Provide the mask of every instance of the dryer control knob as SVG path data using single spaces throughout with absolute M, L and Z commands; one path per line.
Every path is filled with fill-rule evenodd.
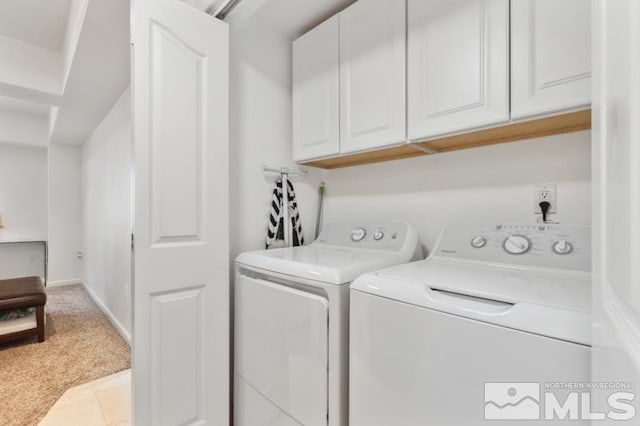
M 487 242 L 486 238 L 484 236 L 478 235 L 479 236 L 474 236 L 471 241 L 471 246 L 475 248 L 481 248 L 485 246 Z
M 363 228 L 356 228 L 352 230 L 351 235 L 351 239 L 352 241 L 357 242 L 361 241 L 365 238 L 366 234 L 366 230 Z
M 567 241 L 563 239 L 562 239 L 553 243 L 552 248 L 555 253 L 563 255 L 564 254 L 568 254 L 572 252 L 573 248 L 572 244 Z
M 376 231 L 373 236 L 374 240 L 378 241 L 382 239 L 384 236 L 384 232 L 382 231 Z

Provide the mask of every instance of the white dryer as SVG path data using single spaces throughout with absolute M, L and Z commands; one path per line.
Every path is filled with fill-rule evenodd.
M 326 226 L 317 240 L 307 246 L 243 253 L 236 258 L 234 332 L 235 348 L 234 363 L 234 425 L 239 426 L 286 426 L 293 425 L 316 426 L 339 426 L 348 424 L 348 328 L 349 284 L 361 274 L 417 259 L 421 253 L 417 232 L 409 225 L 402 223 L 331 223 Z
M 522 424 L 556 424 L 545 420 L 545 392 L 550 389 L 563 405 L 568 394 L 563 384 L 586 383 L 590 376 L 590 236 L 588 227 L 537 224 L 451 226 L 445 229 L 429 259 L 364 275 L 352 283 L 350 305 L 350 426 L 461 426 L 516 425 L 518 420 L 533 420 Z M 589 424 L 578 420 L 571 425 Z

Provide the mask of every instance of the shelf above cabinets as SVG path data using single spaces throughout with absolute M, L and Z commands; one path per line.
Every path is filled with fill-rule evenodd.
M 591 129 L 591 110 L 583 110 L 521 122 L 512 123 L 500 126 L 471 132 L 452 135 L 410 144 L 404 144 L 377 150 L 331 158 L 301 162 L 303 165 L 327 169 L 333 169 L 381 162 L 434 154 L 444 153 L 450 151 L 466 149 L 541 137 Z

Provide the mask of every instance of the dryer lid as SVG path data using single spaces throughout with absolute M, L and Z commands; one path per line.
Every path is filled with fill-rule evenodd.
M 287 275 L 337 285 L 349 283 L 362 274 L 409 261 L 420 252 L 418 235 L 415 229 L 408 224 L 400 222 L 332 222 L 327 224 L 318 238 L 310 246 L 292 247 L 243 253 L 236 258 L 237 263 Z
M 242 253 L 236 259 L 237 263 L 262 269 L 266 271 L 275 272 L 293 277 L 298 277 L 338 285 L 349 283 L 362 274 L 398 264 L 409 260 L 402 253 L 346 248 L 314 244 L 308 246 L 294 247 Z

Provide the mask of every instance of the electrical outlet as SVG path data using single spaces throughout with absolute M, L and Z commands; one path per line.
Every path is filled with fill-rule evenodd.
M 550 202 L 550 207 L 548 213 L 552 214 L 556 213 L 556 184 L 547 184 L 545 185 L 536 185 L 534 189 L 534 213 L 538 214 L 542 214 L 541 209 L 539 204 L 544 201 Z

